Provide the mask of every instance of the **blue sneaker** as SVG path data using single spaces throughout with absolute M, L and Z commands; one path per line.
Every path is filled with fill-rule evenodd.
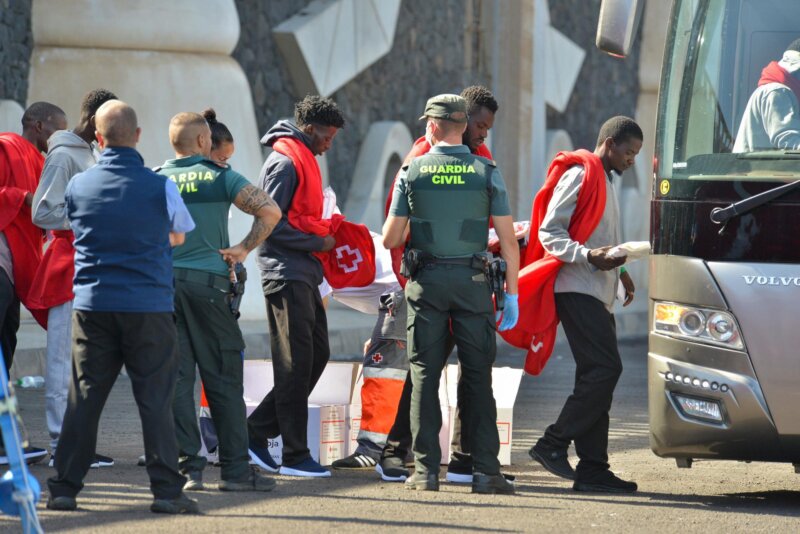
M 256 446 L 252 441 L 249 444 L 248 451 L 251 463 L 270 473 L 276 473 L 279 471 L 279 467 L 271 456 L 268 448 Z
M 290 466 L 284 465 L 281 466 L 280 473 L 282 475 L 304 477 L 331 477 L 331 472 L 323 467 L 317 462 L 311 458 L 309 458 L 299 463 Z

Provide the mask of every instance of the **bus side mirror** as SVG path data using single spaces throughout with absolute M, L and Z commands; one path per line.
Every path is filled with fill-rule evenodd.
M 636 35 L 643 7 L 645 0 L 602 0 L 596 37 L 596 45 L 600 50 L 617 57 L 626 57 L 629 53 Z

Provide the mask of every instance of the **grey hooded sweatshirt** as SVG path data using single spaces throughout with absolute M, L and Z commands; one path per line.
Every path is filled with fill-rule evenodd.
M 96 164 L 96 157 L 92 146 L 70 130 L 62 130 L 54 133 L 48 140 L 48 151 L 45 161 L 39 185 L 34 195 L 32 203 L 32 222 L 41 228 L 55 230 L 66 230 L 70 228 L 66 212 L 65 190 L 70 179 L 75 175 L 86 170 Z
M 281 209 L 283 215 L 271 234 L 258 248 L 257 264 L 261 268 L 265 294 L 278 289 L 283 281 L 302 281 L 315 288 L 322 282 L 323 273 L 321 263 L 311 253 L 322 250 L 325 240 L 319 236 L 303 232 L 291 226 L 288 222 L 287 216 L 298 185 L 297 174 L 291 159 L 274 150 L 267 158 L 262 168 L 259 178 L 259 186 L 268 193 Z M 310 147 L 311 140 L 291 122 L 282 120 L 273 125 L 261 140 L 261 144 L 270 147 L 281 137 L 295 137 Z
M 733 153 L 739 153 L 773 149 L 796 150 L 800 149 L 800 104 L 792 89 L 780 83 L 772 82 L 758 87 L 749 98 L 734 144 Z M 793 51 L 786 51 L 778 65 L 795 77 L 800 69 L 800 53 Z

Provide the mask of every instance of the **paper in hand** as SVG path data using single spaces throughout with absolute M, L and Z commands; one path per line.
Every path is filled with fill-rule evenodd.
M 627 256 L 626 263 L 644 258 L 648 256 L 650 252 L 650 243 L 647 241 L 631 241 L 615 246 L 608 251 L 607 256 L 614 258 L 617 258 Z

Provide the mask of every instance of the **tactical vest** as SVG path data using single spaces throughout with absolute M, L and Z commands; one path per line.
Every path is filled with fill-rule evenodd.
M 470 154 L 434 154 L 428 153 L 412 161 L 407 168 L 407 193 L 410 210 L 411 246 L 438 257 L 462 257 L 486 250 L 490 212 L 491 194 L 491 179 L 495 164 L 489 160 Z

